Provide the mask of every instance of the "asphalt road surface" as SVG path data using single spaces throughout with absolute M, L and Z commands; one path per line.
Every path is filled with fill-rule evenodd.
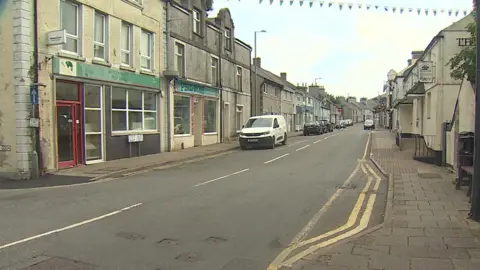
M 0 190 L 0 269 L 99 269 L 238 270 L 275 269 L 293 262 L 322 247 L 348 237 L 353 231 L 380 224 L 383 220 L 387 184 L 368 161 L 367 143 L 370 134 L 359 125 L 319 136 L 289 138 L 287 146 L 279 146 L 272 150 L 253 150 L 239 151 L 179 167 L 149 172 L 111 181 L 77 186 L 28 190 Z M 371 200 L 373 193 L 377 199 Z

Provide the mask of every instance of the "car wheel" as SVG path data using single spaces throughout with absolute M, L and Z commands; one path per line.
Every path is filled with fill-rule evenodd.
M 284 136 L 284 140 L 282 141 L 282 145 L 286 145 L 287 143 L 287 135 L 285 132 Z
M 275 137 L 272 137 L 272 141 L 270 147 L 270 149 L 274 149 L 275 148 L 276 142 Z

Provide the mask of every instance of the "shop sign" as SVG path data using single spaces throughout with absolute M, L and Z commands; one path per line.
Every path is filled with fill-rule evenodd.
M 129 135 L 128 136 L 128 142 L 130 143 L 139 142 L 143 142 L 143 134 L 131 134 Z
M 160 87 L 160 78 L 152 76 L 130 72 L 102 66 L 83 63 L 72 60 L 55 57 L 53 61 L 53 73 L 61 75 L 104 81 L 126 84 L 141 86 L 159 89 Z
M 418 67 L 419 81 L 420 82 L 425 83 L 429 83 L 433 82 L 433 62 L 431 61 L 419 61 Z
M 10 152 L 11 150 L 11 145 L 0 145 L 0 152 Z
M 176 90 L 178 92 L 193 94 L 200 95 L 215 97 L 219 97 L 219 90 L 215 88 L 212 88 L 204 86 L 186 83 L 185 82 L 177 81 L 177 85 Z

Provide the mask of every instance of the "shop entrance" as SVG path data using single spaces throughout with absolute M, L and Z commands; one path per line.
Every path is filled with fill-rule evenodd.
M 83 143 L 81 99 L 80 90 L 80 85 L 76 83 L 57 81 L 56 94 L 57 101 L 56 106 L 57 136 L 58 164 L 58 168 L 65 168 L 74 166 L 85 163 L 84 162 L 82 147 Z

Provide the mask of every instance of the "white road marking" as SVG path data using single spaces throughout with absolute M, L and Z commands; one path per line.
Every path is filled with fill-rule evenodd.
M 316 144 L 324 140 L 325 139 L 327 139 L 325 138 L 323 139 L 321 139 L 314 142 L 314 144 Z
M 311 145 L 308 145 L 304 146 L 300 148 L 296 149 L 296 151 L 300 151 L 310 146 Z
M 216 178 L 212 180 L 207 181 L 202 183 L 200 183 L 194 186 L 196 187 L 208 184 L 225 178 L 239 174 L 250 170 L 251 169 L 245 169 L 240 171 L 239 171 L 223 176 Z
M 278 157 L 265 162 L 264 163 L 264 164 L 268 164 L 272 162 L 287 156 L 291 154 L 288 153 L 283 155 L 282 155 Z
M 290 144 L 287 144 L 287 147 L 289 147 L 299 144 L 303 142 L 306 142 L 308 140 L 300 140 L 302 141 L 298 141 Z
M 13 246 L 20 244 L 40 238 L 46 236 L 57 233 L 75 228 L 84 225 L 115 215 L 119 214 L 123 212 L 142 205 L 144 203 L 138 203 L 133 205 L 132 205 L 110 213 L 100 216 L 87 220 L 71 225 L 58 229 L 47 232 L 37 235 L 20 240 L 7 244 L 0 246 L 0 250 Z

